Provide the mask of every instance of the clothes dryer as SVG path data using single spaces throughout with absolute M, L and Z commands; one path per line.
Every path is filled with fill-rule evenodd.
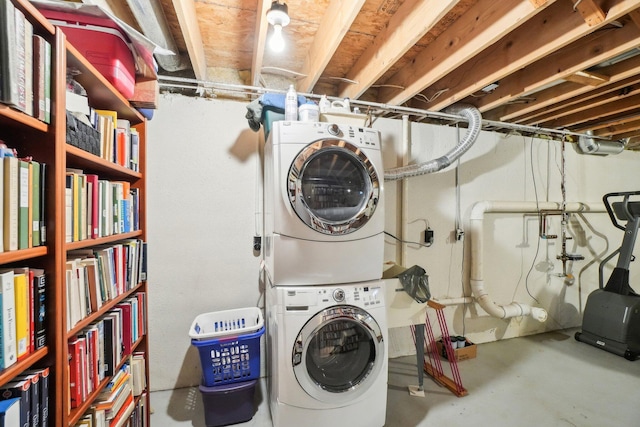
M 381 278 L 383 266 L 384 232 L 384 202 L 383 191 L 384 173 L 379 132 L 375 129 L 320 122 L 299 122 L 279 121 L 274 123 L 265 147 L 264 213 L 264 253 L 266 269 L 271 280 L 276 286 L 296 286 L 356 282 Z
M 267 287 L 267 345 L 269 402 L 274 427 L 288 427 L 298 425 L 309 427 L 325 427 L 329 425 L 342 425 L 352 427 L 375 427 L 384 425 L 386 414 L 388 368 L 387 326 L 383 282 L 379 280 L 354 284 L 322 286 L 286 287 Z

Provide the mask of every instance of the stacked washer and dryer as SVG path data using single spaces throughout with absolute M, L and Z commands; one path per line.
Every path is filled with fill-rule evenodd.
M 353 427 L 383 426 L 385 422 L 387 393 L 387 324 L 382 277 L 384 240 L 383 166 L 379 132 L 373 129 L 333 123 L 280 121 L 274 123 L 265 147 L 264 204 L 264 239 L 263 252 L 266 274 L 267 354 L 269 402 L 274 427 L 323 427 L 336 423 Z

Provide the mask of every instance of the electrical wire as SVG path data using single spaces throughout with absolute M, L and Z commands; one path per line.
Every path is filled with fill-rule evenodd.
M 533 144 L 535 138 L 531 137 L 530 144 L 530 160 L 532 179 L 534 190 L 534 194 L 536 205 L 536 210 L 539 214 L 540 211 L 538 193 L 534 170 L 533 153 Z M 525 288 L 529 296 L 538 304 L 540 304 L 538 300 L 533 296 L 529 289 L 529 278 L 533 270 L 539 253 L 540 247 L 540 237 L 536 241 L 536 251 L 530 268 L 526 276 L 525 281 Z
M 384 234 L 392 238 L 401 243 L 406 244 L 413 244 L 418 245 L 424 247 L 429 247 L 432 245 L 423 243 L 413 241 L 409 241 L 403 240 L 399 238 L 392 234 L 385 231 Z

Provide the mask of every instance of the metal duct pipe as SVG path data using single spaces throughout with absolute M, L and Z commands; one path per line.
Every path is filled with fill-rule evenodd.
M 581 154 L 592 154 L 605 156 L 611 154 L 619 154 L 625 149 L 625 143 L 618 141 L 599 140 L 593 137 L 593 132 L 589 130 L 586 133 L 587 136 L 580 136 L 576 145 L 576 150 Z
M 173 55 L 161 54 L 154 54 L 159 65 L 166 71 L 171 72 L 187 69 L 189 66 L 178 53 L 178 49 L 169 29 L 164 13 L 161 6 L 157 0 L 127 0 L 127 3 L 141 28 L 145 36 L 161 47 L 175 53 Z
M 483 221 L 485 213 L 536 213 L 542 210 L 557 210 L 561 208 L 561 203 L 555 202 L 516 202 L 482 201 L 474 204 L 471 210 L 468 232 L 471 247 L 470 268 L 470 283 L 472 292 L 480 306 L 490 315 L 502 319 L 521 316 L 530 316 L 543 323 L 547 318 L 547 312 L 543 309 L 516 302 L 505 305 L 498 305 L 490 298 L 484 286 L 483 273 Z M 566 203 L 565 212 L 606 212 L 602 204 Z
M 385 181 L 391 181 L 431 173 L 439 171 L 447 167 L 465 153 L 476 141 L 480 132 L 482 124 L 482 118 L 479 110 L 472 106 L 466 105 L 462 106 L 454 106 L 449 109 L 448 112 L 462 116 L 468 120 L 468 128 L 464 138 L 449 152 L 443 156 L 439 158 L 418 164 L 404 166 L 388 170 L 385 170 Z

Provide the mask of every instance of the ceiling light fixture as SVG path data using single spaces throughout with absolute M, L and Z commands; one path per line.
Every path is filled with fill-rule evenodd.
M 287 5 L 276 0 L 272 2 L 271 8 L 266 12 L 267 21 L 275 28 L 270 40 L 270 45 L 271 49 L 277 52 L 281 52 L 284 48 L 285 43 L 282 34 L 282 28 L 286 26 L 290 23 L 290 18 L 288 15 L 288 9 Z

